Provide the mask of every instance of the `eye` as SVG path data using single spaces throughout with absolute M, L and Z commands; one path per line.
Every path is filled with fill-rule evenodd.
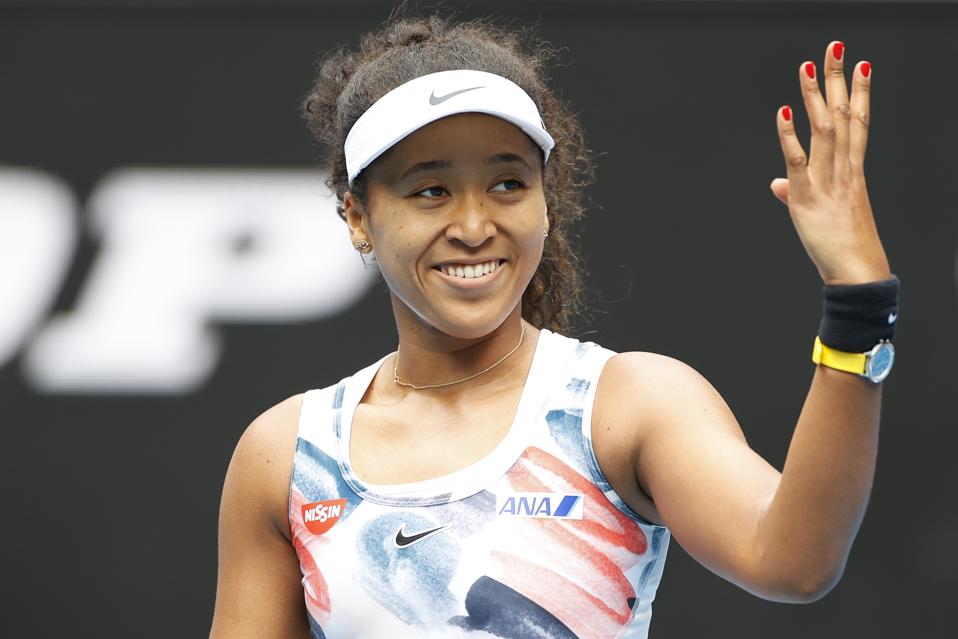
M 495 192 L 509 192 L 518 190 L 524 187 L 524 185 L 519 179 L 508 179 L 500 182 L 493 187 L 490 191 Z
M 436 186 L 432 186 L 424 189 L 415 193 L 414 195 L 422 196 L 431 199 L 441 197 L 447 191 L 442 187 Z

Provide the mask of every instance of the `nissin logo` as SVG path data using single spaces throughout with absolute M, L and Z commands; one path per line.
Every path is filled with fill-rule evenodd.
M 573 494 L 522 492 L 497 496 L 497 515 L 506 516 L 537 518 L 583 519 L 583 494 Z
M 306 504 L 302 506 L 302 514 L 304 523 L 308 530 L 315 534 L 322 534 L 329 530 L 340 518 L 347 501 L 344 497 L 339 499 L 329 500 Z

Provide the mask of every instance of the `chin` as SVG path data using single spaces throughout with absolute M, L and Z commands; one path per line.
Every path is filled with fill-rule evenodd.
M 438 312 L 435 308 L 424 314 L 419 314 L 420 318 L 438 331 L 442 333 L 458 339 L 469 340 L 482 339 L 495 331 L 509 318 L 519 301 L 506 307 L 480 309 L 476 308 L 470 308 L 456 309 L 451 312 Z
M 408 311 L 410 315 L 440 333 L 462 340 L 474 340 L 483 338 L 497 330 L 517 309 L 521 302 L 523 290 L 500 291 L 496 294 L 470 300 L 449 299 L 444 296 L 432 297 L 420 294 L 405 299 L 401 296 L 396 296 L 396 301 Z M 438 300 L 442 304 L 434 304 Z
M 458 339 L 469 340 L 473 340 L 480 339 L 487 336 L 492 333 L 501 326 L 509 314 L 507 313 L 498 321 L 493 320 L 485 322 L 469 321 L 457 321 L 452 318 L 443 318 L 431 323 L 435 328 L 445 334 Z

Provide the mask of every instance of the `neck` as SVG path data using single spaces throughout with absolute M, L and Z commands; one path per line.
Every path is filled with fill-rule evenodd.
M 402 386 L 402 392 L 451 392 L 504 380 L 517 371 L 526 371 L 539 332 L 530 325 L 526 325 L 524 337 L 520 309 L 518 305 L 501 324 L 488 334 L 474 338 L 453 336 L 424 323 L 417 317 L 410 317 L 407 309 L 395 309 L 400 341 L 399 347 L 398 374 L 403 382 L 418 386 L 446 384 L 475 375 L 472 379 L 440 388 L 416 390 Z M 390 373 L 396 360 L 387 363 Z M 495 363 L 508 355 L 500 364 Z

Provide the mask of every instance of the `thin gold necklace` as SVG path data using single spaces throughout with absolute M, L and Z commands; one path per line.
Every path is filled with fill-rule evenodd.
M 500 364 L 513 354 L 521 346 L 524 336 L 525 324 L 521 324 L 520 338 L 515 347 L 502 357 L 490 366 L 479 372 L 461 379 L 441 384 L 426 385 L 418 386 L 401 380 L 398 373 L 398 365 L 400 352 L 398 345 L 396 357 L 394 361 L 394 382 L 399 385 L 405 386 L 417 390 L 437 388 L 448 386 L 464 382 L 475 378 L 491 370 Z

